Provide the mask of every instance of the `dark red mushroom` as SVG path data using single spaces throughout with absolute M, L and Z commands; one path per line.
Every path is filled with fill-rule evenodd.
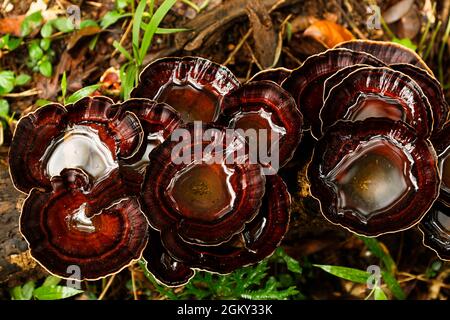
M 295 69 L 287 79 L 283 82 L 282 87 L 286 89 L 294 98 L 300 111 L 303 115 L 307 128 L 312 127 L 314 135 L 318 138 L 320 135 L 320 124 L 319 113 L 323 103 L 323 95 L 324 83 L 326 79 L 341 69 L 350 66 L 357 64 L 366 64 L 374 66 L 384 66 L 385 64 L 369 54 L 345 49 L 331 49 L 319 54 L 309 57 L 299 68 Z
M 433 130 L 438 131 L 444 126 L 450 114 L 450 108 L 444 96 L 443 89 L 438 80 L 425 70 L 410 64 L 394 64 L 389 67 L 395 70 L 399 71 L 411 77 L 420 87 L 428 99 L 432 109 L 434 121 L 434 125 Z
M 208 122 L 215 121 L 220 113 L 220 104 L 223 96 L 240 86 L 240 84 L 236 77 L 225 67 L 203 58 L 197 57 L 192 57 L 176 58 L 171 57 L 159 59 L 148 65 L 141 74 L 139 83 L 132 93 L 132 97 L 137 98 L 147 98 L 168 104 L 178 111 L 185 122 L 189 122 L 197 120 Z
M 228 240 L 235 234 L 240 232 L 248 221 L 252 220 L 258 211 L 264 192 L 265 178 L 262 174 L 261 167 L 257 164 L 252 164 L 245 160 L 244 142 L 241 136 L 237 135 L 230 140 L 223 128 L 219 126 L 190 124 L 184 128 L 180 128 L 175 131 L 172 136 L 155 149 L 150 155 L 150 165 L 147 169 L 142 194 L 144 210 L 152 227 L 162 232 L 172 225 L 176 225 L 178 234 L 186 241 L 201 244 L 215 245 Z M 230 156 L 236 154 L 243 161 L 230 161 Z M 208 140 L 203 138 L 209 136 Z
M 274 82 L 279 85 L 281 85 L 284 80 L 289 77 L 292 71 L 292 70 L 281 67 L 279 68 L 278 68 L 263 70 L 255 74 L 248 82 L 261 81 L 265 80 Z
M 123 163 L 142 173 L 149 161 L 149 154 L 155 147 L 163 142 L 181 123 L 181 118 L 179 113 L 170 106 L 164 103 L 159 103 L 155 101 L 143 98 L 136 98 L 134 99 L 130 99 L 119 105 L 117 107 L 124 111 L 131 112 L 137 116 L 140 121 L 144 131 L 144 141 L 138 152 L 131 158 L 123 160 Z
M 71 271 L 73 266 L 78 267 L 80 271 L 80 280 L 88 280 L 97 279 L 118 272 L 135 260 L 139 259 L 147 241 L 148 222 L 141 210 L 137 198 L 128 196 L 130 190 L 121 178 L 117 168 L 106 180 L 91 185 L 89 178 L 84 172 L 78 169 L 64 169 L 60 175 L 52 178 L 53 191 L 49 192 L 32 189 L 24 204 L 20 220 L 21 231 L 28 243 L 33 257 L 45 268 L 51 273 L 66 278 L 72 275 Z
M 367 67 L 358 69 L 350 74 L 331 90 L 320 112 L 322 123 L 322 132 L 337 121 L 342 119 L 354 121 L 367 119 L 372 117 L 387 118 L 397 121 L 401 120 L 414 127 L 419 134 L 426 137 L 431 133 L 433 125 L 433 115 L 428 100 L 417 83 L 403 73 L 384 67 Z
M 34 186 L 51 190 L 51 178 L 59 175 L 64 168 L 78 168 L 83 170 L 92 178 L 99 180 L 103 179 L 118 166 L 118 160 L 132 157 L 142 143 L 143 137 L 143 130 L 137 117 L 132 113 L 112 108 L 113 101 L 104 97 L 83 98 L 74 104 L 64 107 L 58 104 L 50 104 L 38 109 L 22 118 L 17 125 L 11 145 L 9 157 L 10 173 L 15 186 L 21 191 L 28 193 Z
M 368 53 L 374 56 L 388 65 L 395 64 L 410 64 L 426 70 L 428 73 L 433 74 L 431 70 L 418 54 L 414 51 L 402 45 L 396 43 L 384 41 L 360 40 L 352 40 L 338 44 L 335 48 L 346 48 L 355 51 Z
M 356 233 L 371 236 L 377 236 L 384 233 L 400 231 L 416 224 L 424 216 L 438 196 L 440 182 L 436 154 L 429 140 L 418 137 L 416 132 L 401 121 L 394 122 L 388 119 L 375 118 L 357 122 L 341 121 L 332 126 L 319 141 L 308 169 L 308 177 L 310 181 L 312 195 L 320 201 L 322 213 L 327 219 Z
M 370 67 L 370 65 L 364 64 L 357 64 L 355 65 L 349 66 L 341 69 L 326 79 L 324 83 L 323 97 L 323 101 L 327 101 L 326 100 L 332 88 L 337 85 L 350 74 L 355 71 L 361 68 Z
M 450 207 L 450 122 L 447 123 L 441 131 L 432 136 L 432 141 L 437 153 L 439 160 L 439 165 L 442 181 L 441 185 L 440 200 L 448 206 Z
M 423 234 L 424 244 L 436 252 L 441 259 L 446 260 L 450 260 L 450 207 L 449 207 L 438 201 L 420 223 L 419 227 Z
M 161 243 L 161 237 L 160 232 L 150 228 L 149 237 L 149 244 L 144 251 L 143 256 L 146 262 L 146 268 L 155 278 L 159 282 L 167 286 L 180 286 L 186 284 L 196 273 L 189 267 L 173 258 Z
M 259 159 L 261 164 L 266 165 L 271 165 L 276 170 L 286 164 L 292 157 L 301 139 L 302 133 L 303 118 L 292 96 L 278 85 L 269 81 L 256 81 L 247 83 L 240 88 L 225 96 L 222 106 L 223 111 L 218 121 L 228 127 L 235 129 L 241 129 L 245 132 L 254 129 L 253 133 L 258 135 L 257 141 L 253 141 L 249 142 L 250 148 L 257 147 L 260 151 L 263 143 L 268 151 L 269 159 L 273 162 L 275 155 L 277 158 L 276 168 L 273 163 L 266 163 L 263 159 Z M 261 135 L 262 131 L 263 128 L 265 135 Z M 254 150 L 253 155 L 259 153 Z
M 185 242 L 177 233 L 174 227 L 162 233 L 162 238 L 164 245 L 173 256 L 178 260 L 192 267 L 213 272 L 224 273 L 229 273 L 240 267 L 258 262 L 273 253 L 283 238 L 287 230 L 289 222 L 290 200 L 290 196 L 284 183 L 281 178 L 276 176 L 267 176 L 266 193 L 263 200 L 263 204 L 257 216 L 250 222 L 245 227 L 242 233 L 236 235 L 228 241 L 218 246 L 207 246 L 195 245 Z

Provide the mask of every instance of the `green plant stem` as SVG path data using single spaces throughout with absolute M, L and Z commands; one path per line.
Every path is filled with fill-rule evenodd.
M 438 66 L 439 70 L 438 71 L 439 75 L 438 75 L 440 83 L 444 84 L 444 75 L 443 58 L 446 45 L 447 47 L 447 42 L 449 38 L 450 34 L 450 19 L 447 23 L 447 26 L 444 35 L 442 39 L 442 43 L 439 51 L 438 58 Z
M 441 27 L 442 23 L 442 21 L 439 21 L 437 25 L 435 30 L 434 30 L 432 35 L 431 40 L 424 55 L 423 54 L 423 59 L 426 60 L 427 60 L 430 54 L 432 49 L 433 49 L 436 37 Z

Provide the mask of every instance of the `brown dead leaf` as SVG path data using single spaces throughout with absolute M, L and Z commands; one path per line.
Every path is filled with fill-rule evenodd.
M 10 34 L 14 36 L 19 37 L 21 36 L 21 25 L 25 17 L 25 15 L 19 15 L 21 16 L 8 17 L 0 19 L 0 34 Z
M 309 37 L 311 37 L 318 41 L 322 43 L 329 48 L 333 47 L 342 42 L 352 40 L 356 38 L 353 35 L 349 30 L 342 26 L 333 22 L 326 20 L 319 20 L 314 23 L 309 27 L 305 31 L 303 35 Z
M 67 49 L 70 50 L 84 37 L 92 36 L 97 34 L 101 32 L 101 28 L 94 26 L 89 26 L 91 27 L 86 27 L 80 30 L 73 33 L 69 39 L 67 45 Z

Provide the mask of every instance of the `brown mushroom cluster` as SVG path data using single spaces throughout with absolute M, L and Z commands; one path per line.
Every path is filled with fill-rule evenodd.
M 71 265 L 79 266 L 82 279 L 96 279 L 117 272 L 143 256 L 150 272 L 164 285 L 174 286 L 186 283 L 198 269 L 219 273 L 228 273 L 240 267 L 258 262 L 271 254 L 281 241 L 288 228 L 291 200 L 285 184 L 276 174 L 265 175 L 262 168 L 273 169 L 270 163 L 249 161 L 248 141 L 240 134 L 233 135 L 230 143 L 227 130 L 265 129 L 271 134 L 278 133 L 279 159 L 281 167 L 291 159 L 302 136 L 302 116 L 289 93 L 272 81 L 256 80 L 242 85 L 228 69 L 203 58 L 188 57 L 160 59 L 149 65 L 141 74 L 139 84 L 132 93 L 132 98 L 118 105 L 103 97 L 84 98 L 70 105 L 49 104 L 19 120 L 9 156 L 12 181 L 19 190 L 28 194 L 20 220 L 21 232 L 29 244 L 32 256 L 50 272 L 62 277 L 70 277 Z M 194 139 L 213 129 L 211 140 Z M 228 156 L 239 153 L 242 161 L 228 161 Z M 178 150 L 180 137 L 190 142 Z M 183 153 L 188 149 L 201 151 L 201 158 L 195 153 Z M 194 121 L 202 121 L 199 128 Z
M 237 268 L 258 262 L 271 254 L 281 242 L 289 226 L 291 201 L 287 187 L 271 163 L 249 161 L 252 142 L 239 133 L 229 137 L 229 130 L 266 130 L 270 136 L 278 136 L 275 144 L 280 168 L 292 159 L 304 132 L 309 130 L 317 140 L 308 170 L 311 194 L 320 202 L 320 208 L 325 218 L 355 233 L 370 236 L 407 229 L 419 223 L 424 235 L 424 242 L 444 259 L 449 259 L 450 241 L 450 141 L 449 110 L 440 85 L 424 62 L 412 51 L 401 46 L 383 42 L 351 41 L 308 59 L 295 71 L 281 68 L 260 72 L 244 85 L 225 67 L 200 57 L 166 58 L 155 61 L 144 69 L 130 99 L 118 105 L 106 97 L 85 98 L 69 105 L 49 104 L 25 116 L 19 121 L 11 146 L 9 158 L 11 177 L 17 189 L 28 194 L 20 219 L 21 231 L 28 243 L 33 257 L 50 273 L 69 278 L 72 265 L 80 267 L 82 279 L 97 279 L 119 271 L 142 256 L 147 263 L 147 268 L 159 282 L 169 286 L 183 285 L 199 270 L 228 274 Z M 229 161 L 229 156 L 238 154 L 241 161 Z M 204 132 L 210 132 L 210 140 L 205 140 Z M 179 141 L 191 141 L 181 147 Z
M 394 43 L 357 40 L 343 43 L 334 48 L 309 58 L 283 81 L 281 86 L 291 93 L 305 119 L 305 126 L 317 140 L 308 170 L 311 194 L 319 201 L 322 214 L 331 222 L 340 225 L 357 234 L 372 236 L 401 231 L 422 222 L 419 227 L 424 232 L 424 243 L 436 251 L 442 259 L 449 259 L 450 245 L 450 229 L 448 189 L 450 143 L 449 138 L 449 106 L 446 101 L 441 86 L 428 67 L 415 52 Z

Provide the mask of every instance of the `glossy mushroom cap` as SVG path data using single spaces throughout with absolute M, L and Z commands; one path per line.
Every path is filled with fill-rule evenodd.
M 124 164 L 142 173 L 149 162 L 149 155 L 152 150 L 170 136 L 170 135 L 175 129 L 181 125 L 181 117 L 179 113 L 170 106 L 164 103 L 159 103 L 155 101 L 143 98 L 134 98 L 126 101 L 116 107 L 121 109 L 123 111 L 130 112 L 137 116 L 143 128 L 144 134 L 144 140 L 138 152 L 131 158 L 123 160 Z
M 220 113 L 220 104 L 223 96 L 239 87 L 240 84 L 236 77 L 225 67 L 203 58 L 197 57 L 174 58 L 170 57 L 157 60 L 147 66 L 141 74 L 138 86 L 134 89 L 131 95 L 135 98 L 149 98 L 149 99 L 167 103 L 179 112 L 184 122 L 189 122 L 197 120 L 207 122 L 211 122 L 215 121 Z
M 428 73 L 433 74 L 431 70 L 416 52 L 402 45 L 396 43 L 384 41 L 360 40 L 352 40 L 338 44 L 335 48 L 346 48 L 355 51 L 368 53 L 374 56 L 388 65 L 395 64 L 408 64 L 416 66 L 427 71 Z
M 323 93 L 325 80 L 332 75 L 343 68 L 357 64 L 365 64 L 373 66 L 384 66 L 385 64 L 369 54 L 361 52 L 357 52 L 346 49 L 332 49 L 322 53 L 309 57 L 299 68 L 295 69 L 287 79 L 283 82 L 282 87 L 286 89 L 294 98 L 300 111 L 304 117 L 306 128 L 312 127 L 313 133 L 317 138 L 320 137 L 320 121 L 319 116 L 320 110 L 323 104 Z
M 76 168 L 81 169 L 97 180 L 102 180 L 113 170 L 118 166 L 118 160 L 132 157 L 137 151 L 143 140 L 143 130 L 137 117 L 132 113 L 112 108 L 112 100 L 104 97 L 83 98 L 74 104 L 64 107 L 58 104 L 50 104 L 38 109 L 22 118 L 18 123 L 10 149 L 9 159 L 10 171 L 15 187 L 21 191 L 27 193 L 34 187 L 40 187 L 51 191 L 51 178 L 59 175 L 64 168 Z
M 257 164 L 252 164 L 245 160 L 244 140 L 239 135 L 229 140 L 223 127 L 210 125 L 200 125 L 196 123 L 174 131 L 171 137 L 155 149 L 150 155 L 151 165 L 147 169 L 142 194 L 144 210 L 152 227 L 162 232 L 171 225 L 176 225 L 178 234 L 186 241 L 201 244 L 215 245 L 228 240 L 243 229 L 245 223 L 251 220 L 256 214 L 260 206 L 264 190 L 265 178 L 262 174 L 261 167 Z M 237 153 L 237 158 L 231 162 L 230 157 Z
M 72 275 L 71 268 L 76 265 L 81 271 L 81 280 L 88 280 L 97 279 L 119 271 L 128 265 L 134 260 L 139 259 L 147 241 L 148 222 L 141 210 L 137 198 L 127 196 L 131 191 L 121 178 L 118 168 L 104 181 L 91 185 L 89 178 L 84 172 L 78 169 L 64 169 L 60 176 L 52 178 L 53 191 L 49 192 L 33 189 L 24 204 L 20 220 L 21 231 L 28 243 L 33 257 L 46 269 L 53 274 L 66 278 Z
M 436 202 L 432 209 L 430 211 L 424 218 L 419 225 L 420 229 L 423 233 L 424 244 L 436 252 L 441 259 L 446 260 L 450 260 L 450 208 L 440 202 Z
M 320 117 L 322 121 L 322 132 L 337 121 L 342 119 L 356 121 L 374 117 L 379 118 L 387 118 L 396 121 L 401 120 L 415 128 L 419 135 L 426 137 L 431 133 L 433 126 L 433 114 L 428 100 L 419 86 L 409 77 L 400 72 L 384 67 L 364 67 L 352 72 L 337 85 L 332 88 L 320 112 Z
M 356 233 L 371 236 L 407 229 L 415 224 L 424 216 L 438 196 L 440 182 L 436 154 L 429 140 L 418 137 L 415 132 L 401 121 L 395 122 L 388 119 L 370 119 L 357 122 L 341 121 L 332 126 L 319 141 L 314 151 L 314 155 L 308 169 L 308 176 L 311 186 L 311 194 L 320 201 L 322 213 L 327 219 Z
M 222 106 L 223 112 L 218 121 L 226 126 L 237 130 L 241 128 L 250 140 L 249 143 L 253 155 L 258 155 L 258 150 L 267 150 L 268 159 L 258 159 L 261 164 L 265 166 L 270 165 L 276 172 L 278 168 L 284 166 L 292 157 L 301 139 L 302 135 L 303 118 L 292 96 L 278 85 L 269 81 L 254 81 L 246 84 L 231 93 L 224 98 Z M 252 150 L 252 146 L 258 149 Z
M 273 253 L 283 238 L 287 230 L 289 224 L 290 210 L 290 196 L 284 183 L 279 176 L 267 176 L 266 191 L 261 208 L 256 217 L 250 222 L 246 224 L 245 228 L 241 233 L 236 235 L 228 241 L 217 246 L 204 246 L 191 244 L 185 241 L 179 236 L 174 228 L 162 233 L 162 240 L 169 253 L 179 261 L 194 268 L 221 273 L 228 273 L 233 271 L 238 268 L 260 261 Z

